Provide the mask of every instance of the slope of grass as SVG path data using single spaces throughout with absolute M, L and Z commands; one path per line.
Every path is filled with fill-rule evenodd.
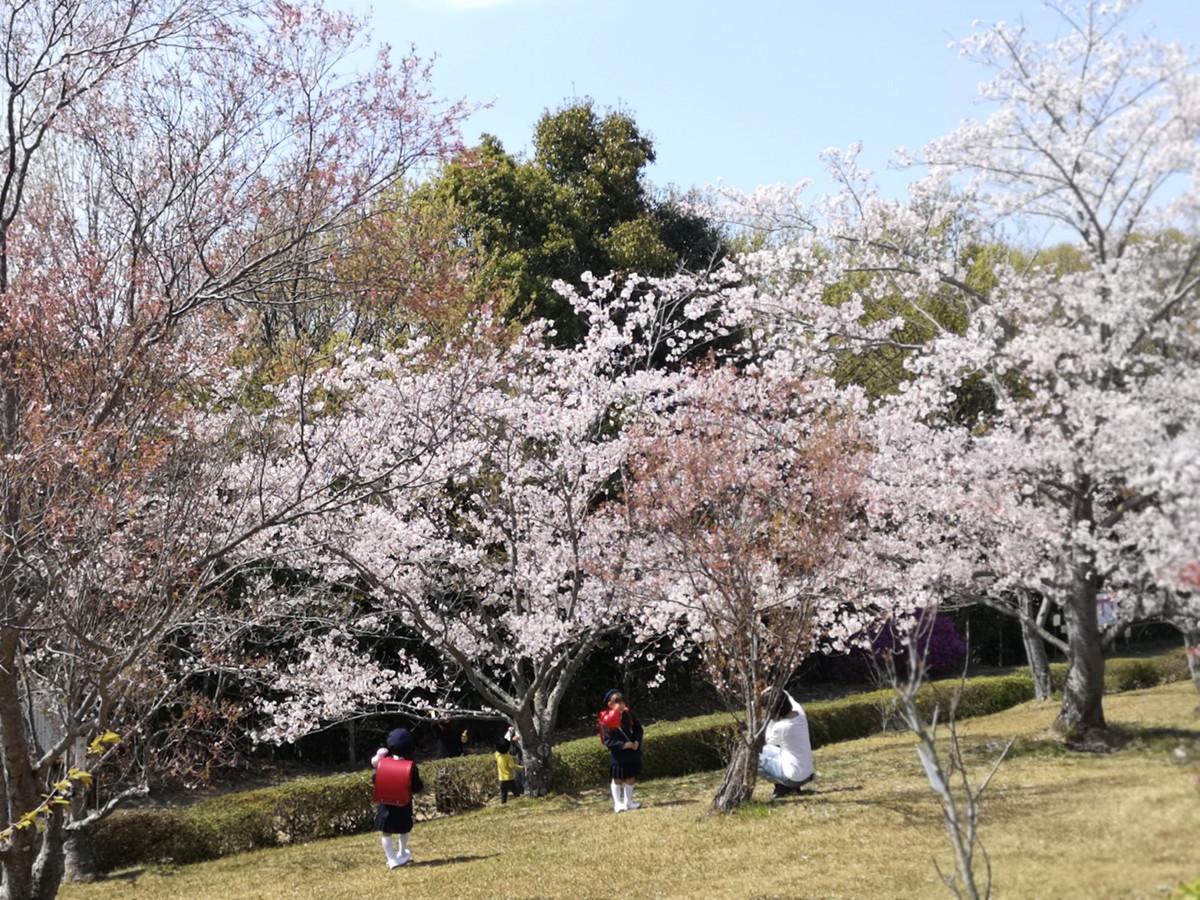
M 99 824 L 91 835 L 98 868 L 108 871 L 142 865 L 194 863 L 261 849 L 367 832 L 373 825 L 368 771 L 354 773 L 298 778 L 265 788 L 210 797 L 188 806 L 171 805 L 118 811 Z M 713 714 L 680 720 L 652 722 L 646 729 L 643 779 L 674 778 L 721 767 L 732 724 L 728 714 Z M 478 754 L 447 760 L 421 761 L 426 783 L 436 787 L 417 798 L 415 812 L 418 821 L 480 809 L 496 794 L 494 765 L 489 755 Z M 813 747 L 865 737 L 882 731 L 892 697 L 890 690 L 875 690 L 806 704 Z M 1027 671 L 971 677 L 962 684 L 957 709 L 960 720 L 1000 712 L 1033 698 L 1033 683 Z M 559 743 L 554 747 L 553 786 L 563 792 L 581 791 L 608 779 L 609 754 L 593 736 Z M 1105 683 L 1109 691 L 1137 690 L 1189 677 L 1184 653 L 1179 648 L 1149 656 L 1111 659 L 1106 666 Z M 923 707 L 946 701 L 959 686 L 957 679 L 932 682 L 922 689 L 919 700 Z M 1051 667 L 1055 679 L 1065 678 L 1065 666 Z
M 66 900 L 114 898 L 245 898 L 482 897 L 910 897 L 943 896 L 932 862 L 950 863 L 935 803 L 919 772 L 909 736 L 890 734 L 830 745 L 817 752 L 818 781 L 811 795 L 775 805 L 757 801 L 732 817 L 713 816 L 706 807 L 719 773 L 706 773 L 648 783 L 638 790 L 645 809 L 616 817 L 604 787 L 541 801 L 521 800 L 480 812 L 419 824 L 411 842 L 416 862 L 403 869 L 387 872 L 374 834 L 251 853 L 187 867 L 122 872 L 99 884 L 64 888 Z M 1019 736 L 1014 752 L 998 774 L 984 809 L 984 837 L 995 870 L 996 896 L 1073 898 L 1164 896 L 1200 874 L 1200 724 L 1192 712 L 1197 699 L 1189 683 L 1113 695 L 1105 701 L 1110 720 L 1124 728 L 1131 742 L 1122 752 L 1104 756 L 1069 754 L 1044 731 L 1056 707 L 1032 703 L 962 723 L 970 758 L 982 767 L 1005 738 Z M 755 797 L 765 801 L 769 788 L 760 786 Z

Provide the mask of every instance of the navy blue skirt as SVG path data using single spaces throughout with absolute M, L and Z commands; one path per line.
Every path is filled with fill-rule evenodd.
M 413 820 L 412 803 L 402 806 L 379 804 L 375 818 L 375 829 L 385 834 L 409 834 L 413 828 Z
M 640 755 L 637 758 L 620 762 L 614 760 L 611 765 L 611 777 L 615 780 L 620 780 L 635 779 L 640 777 L 642 766 Z

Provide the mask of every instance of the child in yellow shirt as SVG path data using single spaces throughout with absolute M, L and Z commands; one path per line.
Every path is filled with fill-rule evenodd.
M 502 739 L 496 743 L 496 751 L 494 755 L 497 767 L 500 790 L 501 803 L 506 805 L 509 794 L 517 796 L 521 793 L 516 780 L 517 772 L 524 768 L 516 762 L 510 752 L 511 744 L 508 739 Z

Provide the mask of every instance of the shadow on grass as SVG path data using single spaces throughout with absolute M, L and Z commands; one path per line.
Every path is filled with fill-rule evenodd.
M 1186 741 L 1200 742 L 1200 729 L 1192 728 L 1162 727 L 1142 727 L 1134 725 L 1118 725 L 1115 730 L 1127 736 L 1134 749 L 1156 749 Z
M 986 820 L 992 825 L 1025 822 L 1038 815 L 1039 810 L 1063 807 L 1084 801 L 1103 792 L 1112 784 L 1111 776 L 1101 773 L 1093 773 L 1084 777 L 1078 775 L 1070 780 L 1044 784 L 996 784 L 990 787 L 984 799 Z M 902 827 L 920 827 L 941 821 L 935 794 L 925 784 L 890 791 L 886 794 L 863 799 L 851 798 L 831 798 L 825 802 L 830 808 L 853 807 L 887 810 L 900 818 Z
M 548 796 L 543 801 L 556 804 L 559 810 L 573 811 L 597 804 L 606 804 L 611 802 L 607 786 L 603 791 L 596 789 L 586 789 L 578 791 L 560 792 Z M 528 809 L 538 809 L 536 804 L 523 804 Z M 500 808 L 497 803 L 496 809 Z
M 768 818 L 771 814 L 772 810 L 776 805 L 770 802 L 756 801 L 748 801 L 736 807 L 732 812 L 733 815 L 742 819 L 763 819 Z
M 864 785 L 846 785 L 838 787 L 828 787 L 820 789 L 804 789 L 792 794 L 788 794 L 777 797 L 773 797 L 765 802 L 772 807 L 780 807 L 800 802 L 817 802 L 831 795 L 860 792 L 864 790 Z M 866 801 L 847 800 L 843 802 L 865 804 Z
M 901 796 L 881 797 L 868 800 L 849 799 L 830 802 L 835 806 L 858 806 L 874 810 L 881 809 L 894 813 L 901 818 L 902 827 L 917 827 L 929 822 L 930 810 L 925 793 L 918 791 L 910 791 Z
M 805 789 L 795 795 L 796 799 L 815 798 L 826 795 L 851 792 L 859 792 L 864 790 L 864 786 L 860 784 L 856 785 L 847 785 L 839 787 L 832 787 Z
M 455 864 L 466 863 L 488 859 L 497 854 L 489 854 L 487 855 L 465 855 L 435 859 L 415 861 L 401 868 L 429 868 Z
M 98 875 L 95 879 L 95 883 L 108 883 L 123 882 L 129 884 L 133 884 L 143 875 L 147 873 L 147 869 L 143 867 L 126 870 Z
M 1171 750 L 1181 744 L 1200 745 L 1200 729 L 1148 726 L 1124 723 L 1111 726 L 1102 733 L 1096 732 L 1071 738 L 1051 737 L 1018 738 L 1007 753 L 1009 759 L 1024 757 L 1056 758 L 1087 755 L 1107 755 L 1121 753 L 1154 754 Z M 986 745 L 978 744 L 964 748 L 968 758 L 981 759 L 994 751 L 996 744 L 992 742 Z

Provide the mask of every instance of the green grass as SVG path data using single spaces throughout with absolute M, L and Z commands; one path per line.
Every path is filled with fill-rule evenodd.
M 102 821 L 91 834 L 97 864 L 104 872 L 141 865 L 196 863 L 250 851 L 362 833 L 372 828 L 369 772 L 297 778 L 271 787 L 211 797 L 190 805 L 124 809 Z M 646 728 L 643 779 L 670 778 L 720 768 L 733 722 L 725 713 L 680 720 L 655 722 Z M 418 821 L 439 817 L 442 812 L 462 813 L 483 808 L 496 793 L 494 767 L 489 755 L 471 755 L 448 760 L 422 761 L 424 780 L 435 787 L 416 798 L 415 813 Z M 893 697 L 890 690 L 859 693 L 807 704 L 808 720 L 814 747 L 866 737 L 882 730 Z M 1028 671 L 968 678 L 962 685 L 957 708 L 959 720 L 1001 712 L 1033 698 L 1033 686 Z M 609 754 L 593 735 L 554 746 L 553 787 L 567 793 L 589 789 L 607 779 Z M 1106 689 L 1117 692 L 1151 687 L 1189 677 L 1184 653 L 1179 648 L 1150 656 L 1108 660 L 1105 676 Z M 918 697 L 923 709 L 947 700 L 958 685 L 957 679 L 927 684 Z M 1065 666 L 1051 667 L 1056 680 L 1065 677 Z
M 644 810 L 615 817 L 610 810 L 606 787 L 537 801 L 527 799 L 418 825 L 412 837 L 413 866 L 387 872 L 374 834 L 255 852 L 179 868 L 126 871 L 95 885 L 64 888 L 65 900 L 116 898 L 249 898 L 480 897 L 911 897 L 944 896 L 931 861 L 950 862 L 934 801 L 917 765 L 910 736 L 887 734 L 825 746 L 815 754 L 819 778 L 811 796 L 768 806 L 768 787 L 759 786 L 756 802 L 729 818 L 711 815 L 706 804 L 720 774 L 712 772 L 651 782 L 638 789 Z M 1057 706 L 1031 703 L 962 723 L 969 759 L 982 767 L 1005 738 L 1018 736 L 1014 755 L 1001 769 L 985 802 L 983 835 L 994 865 L 996 896 L 1074 898 L 1168 896 L 1200 875 L 1200 726 L 1193 712 L 1197 696 L 1187 682 L 1106 697 L 1106 713 L 1130 740 L 1124 751 L 1102 756 L 1067 753 L 1046 731 Z

